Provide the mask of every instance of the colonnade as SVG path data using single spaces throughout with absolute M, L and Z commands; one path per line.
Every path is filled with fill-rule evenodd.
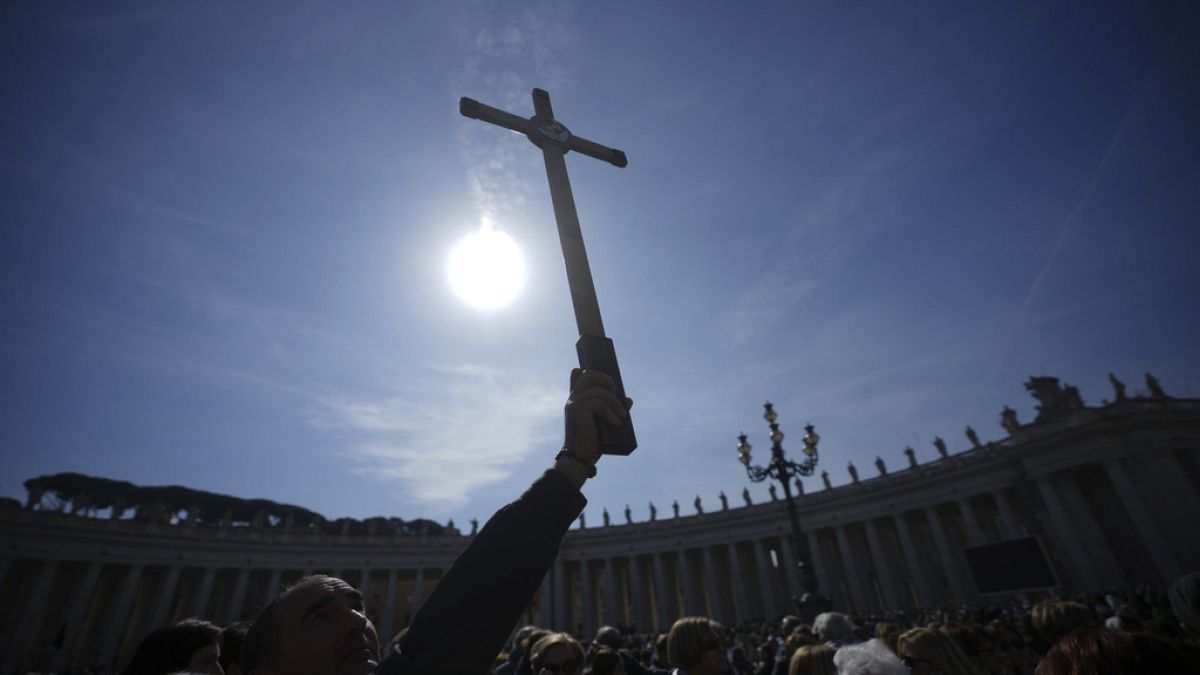
M 1033 494 L 1005 478 L 1001 487 L 978 491 L 952 489 L 953 497 L 920 502 L 921 493 L 910 493 L 907 505 L 865 499 L 856 510 L 863 517 L 844 517 L 826 510 L 801 515 L 811 563 L 821 592 L 833 598 L 835 607 L 866 613 L 965 603 L 981 597 L 963 551 L 968 547 L 1036 536 L 1062 588 L 1091 591 L 1140 583 L 1165 584 L 1200 565 L 1200 537 L 1191 526 L 1200 526 L 1200 489 L 1187 478 L 1188 470 L 1169 452 L 1129 468 L 1123 460 L 1110 458 L 1032 477 Z M 703 614 L 731 624 L 793 612 L 793 598 L 802 594 L 789 530 L 777 524 L 785 517 L 780 503 L 775 516 L 758 522 L 721 523 L 721 512 L 703 517 L 682 545 L 662 546 L 653 534 L 599 546 L 583 537 L 569 539 L 538 593 L 536 623 L 587 635 L 605 622 L 664 630 L 680 615 Z M 1168 532 L 1164 527 L 1166 509 L 1176 510 L 1176 528 Z M 1153 485 L 1160 493 L 1157 514 L 1146 494 Z M 719 529 L 726 541 L 713 542 L 712 528 Z M 755 529 L 772 529 L 773 533 L 755 536 Z
M 882 610 L 951 605 L 980 597 L 963 551 L 971 547 L 1031 536 L 1039 542 L 1062 589 L 1094 592 L 1137 584 L 1164 585 L 1200 566 L 1200 401 L 1131 401 L 1076 412 L 1071 419 L 1021 428 L 1010 438 L 924 464 L 803 495 L 796 506 L 819 590 L 832 598 L 835 608 L 867 614 Z M 9 507 L 0 509 L 0 672 L 123 666 L 138 641 L 151 629 L 189 615 L 223 623 L 251 618 L 284 586 L 311 572 L 334 573 L 359 588 L 382 640 L 406 625 L 469 538 L 460 536 L 405 538 L 227 527 L 181 526 L 134 520 L 111 520 Z M 732 624 L 792 612 L 792 598 L 801 592 L 785 503 L 771 502 L 684 517 L 570 531 L 522 621 L 587 635 L 604 623 L 666 630 L 678 616 L 701 614 Z
M 166 565 L 125 562 L 17 559 L 0 559 L 0 586 L 7 602 L 0 617 L 0 672 L 11 672 L 19 667 L 57 671 L 100 664 L 114 668 L 127 662 L 138 642 L 153 628 L 188 617 L 199 617 L 224 625 L 237 621 L 250 621 L 284 587 L 307 574 L 318 573 L 339 576 L 362 591 L 367 609 L 383 641 L 407 624 L 440 579 L 442 568 L 377 566 L 369 568 L 225 566 Z

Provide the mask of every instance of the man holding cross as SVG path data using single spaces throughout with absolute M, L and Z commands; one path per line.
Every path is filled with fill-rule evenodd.
M 596 472 L 595 465 L 600 455 L 599 424 L 615 430 L 623 424 L 632 401 L 618 398 L 612 378 L 600 372 L 575 370 L 572 374 L 572 389 L 565 407 L 564 444 L 553 465 L 520 497 L 494 514 L 449 569 L 414 618 L 405 638 L 380 660 L 378 635 L 366 615 L 361 593 L 341 579 L 320 575 L 305 577 L 262 610 L 246 636 L 241 658 L 246 675 L 405 675 L 423 673 L 486 673 L 558 553 L 561 538 L 587 502 L 578 490 Z
M 268 605 L 252 625 L 243 645 L 242 665 L 246 675 L 346 675 L 435 673 L 485 673 L 558 553 L 562 536 L 587 503 L 578 490 L 596 472 L 595 465 L 601 453 L 628 455 L 637 445 L 627 411 L 632 403 L 625 395 L 612 341 L 605 336 L 563 156 L 571 150 L 624 167 L 627 162 L 624 153 L 572 135 L 553 115 L 548 92 L 533 90 L 535 115 L 528 120 L 463 97 L 460 113 L 525 134 L 543 153 L 580 337 L 576 346 L 581 368 L 572 371 L 571 392 L 566 405 L 564 444 L 554 463 L 521 497 L 495 514 L 453 564 L 416 615 L 404 639 L 380 661 L 378 635 L 366 615 L 361 593 L 342 580 L 327 576 L 307 576 Z

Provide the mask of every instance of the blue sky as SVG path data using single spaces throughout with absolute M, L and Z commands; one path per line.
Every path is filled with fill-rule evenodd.
M 629 458 L 606 458 L 586 490 L 589 523 L 630 503 L 640 521 L 648 506 L 737 495 L 747 483 L 733 447 L 744 429 L 763 460 L 769 445 L 760 405 L 773 400 L 794 454 L 805 422 L 817 425 L 823 469 L 845 484 L 849 460 L 871 477 L 876 454 L 898 469 L 907 444 L 929 461 L 935 434 L 961 452 L 968 423 L 986 440 L 1002 437 L 997 412 L 1008 403 L 1028 422 L 1034 405 L 1021 386 L 1030 374 L 1054 374 L 1079 387 L 1088 404 L 1111 396 L 1109 370 L 1138 390 L 1149 370 L 1175 395 L 1200 396 L 1197 229 L 1200 176 L 1200 21 L 1192 3 L 353 3 L 9 3 L 0 13 L 0 203 L 3 209 L 0 261 L 1 494 L 23 497 L 23 479 L 74 470 L 144 484 L 171 484 L 300 504 L 329 516 L 482 519 L 521 491 L 556 452 L 576 333 L 540 154 L 524 139 L 457 114 L 460 95 L 530 116 L 532 87 L 549 89 L 559 118 L 577 134 L 625 150 L 627 169 L 569 154 L 569 169 L 607 330 L 616 343 L 642 447 Z M 444 275 L 450 248 L 487 216 L 519 244 L 528 265 L 528 283 L 513 305 L 486 313 L 463 304 Z

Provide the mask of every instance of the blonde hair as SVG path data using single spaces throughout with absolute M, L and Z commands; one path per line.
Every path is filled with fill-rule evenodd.
M 567 633 L 550 633 L 540 639 L 532 646 L 530 654 L 530 661 L 535 672 L 541 668 L 544 656 L 549 649 L 557 645 L 565 645 L 570 649 L 574 657 L 580 664 L 579 668 L 580 672 L 584 664 L 585 655 L 580 643 Z
M 707 617 L 684 617 L 677 620 L 669 631 L 667 643 L 667 652 L 670 663 L 674 667 L 686 669 L 698 663 L 703 655 L 707 644 L 716 639 L 718 643 L 722 642 Z
M 1031 623 L 1038 634 L 1050 644 L 1057 642 L 1060 638 L 1074 630 L 1080 628 L 1092 627 L 1095 622 L 1095 617 L 1091 610 L 1083 604 L 1067 601 L 1047 601 L 1036 604 L 1031 611 Z
M 897 653 L 902 657 L 913 657 L 928 661 L 938 670 L 945 673 L 954 673 L 960 675 L 983 675 L 983 671 L 967 656 L 952 638 L 942 632 L 925 628 L 915 628 L 902 633 L 897 642 Z
M 788 675 L 838 675 L 833 660 L 836 649 L 823 644 L 801 646 L 793 654 L 788 667 Z

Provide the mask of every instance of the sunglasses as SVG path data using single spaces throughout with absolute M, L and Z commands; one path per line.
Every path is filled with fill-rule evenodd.
M 917 657 L 909 656 L 900 656 L 900 659 L 905 666 L 911 670 L 914 665 L 920 663 L 933 663 L 929 661 L 929 660 Z
M 554 675 L 561 673 L 567 674 L 577 672 L 582 663 L 576 659 L 571 659 L 558 664 L 554 664 L 544 663 L 538 671 L 539 675 L 543 673 L 547 673 Z

